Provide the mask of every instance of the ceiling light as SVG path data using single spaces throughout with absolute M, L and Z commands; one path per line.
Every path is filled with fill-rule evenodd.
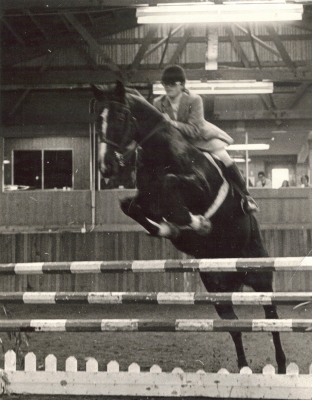
M 147 24 L 166 23 L 170 24 L 179 23 L 216 23 L 239 22 L 252 22 L 287 21 L 302 20 L 303 4 L 268 3 L 244 4 L 214 4 L 210 2 L 204 3 L 170 4 L 164 4 L 153 6 L 147 6 L 137 7 L 136 17 L 139 24 Z
M 216 81 L 209 81 L 205 82 L 197 81 L 187 81 L 186 85 L 189 90 L 195 93 L 200 94 L 212 94 L 216 95 L 221 94 L 256 94 L 273 93 L 274 85 L 273 87 L 273 82 L 263 81 L 248 80 L 244 81 L 234 81 L 226 80 L 224 81 L 218 80 Z M 166 93 L 164 88 L 161 83 L 155 83 L 153 86 L 153 93 L 157 95 L 161 95 Z
M 234 157 L 233 160 L 237 163 L 242 163 L 244 162 L 245 164 L 246 160 L 246 159 L 242 157 Z M 251 160 L 249 157 L 247 161 L 250 162 Z
M 269 144 L 260 143 L 258 144 L 237 144 L 229 145 L 226 149 L 230 151 L 234 151 L 245 150 L 243 151 L 250 150 L 267 150 L 271 147 L 270 146 Z

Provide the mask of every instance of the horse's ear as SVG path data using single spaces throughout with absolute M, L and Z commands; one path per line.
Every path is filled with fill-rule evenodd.
M 124 103 L 125 96 L 126 90 L 126 89 L 123 83 L 119 80 L 117 80 L 116 83 L 115 94 L 117 102 L 118 100 L 120 103 Z
M 112 84 L 104 84 L 102 85 L 90 84 L 93 94 L 97 101 L 103 101 L 107 100 L 112 93 L 115 89 L 116 88 L 116 84 L 114 83 Z

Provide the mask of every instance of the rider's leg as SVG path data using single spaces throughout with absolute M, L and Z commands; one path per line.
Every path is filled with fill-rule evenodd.
M 245 204 L 245 211 L 250 212 L 259 210 L 258 206 L 254 199 L 251 197 L 246 185 L 246 182 L 235 163 L 224 148 L 213 151 L 213 154 L 217 156 L 223 163 L 226 167 L 228 175 L 231 181 L 234 182 L 246 197 L 247 200 Z

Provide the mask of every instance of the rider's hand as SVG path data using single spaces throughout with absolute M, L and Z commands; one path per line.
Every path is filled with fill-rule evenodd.
M 166 113 L 162 114 L 164 115 L 164 117 L 166 120 L 168 122 L 173 126 L 176 128 L 177 128 L 177 123 L 176 121 L 171 119 L 170 116 Z

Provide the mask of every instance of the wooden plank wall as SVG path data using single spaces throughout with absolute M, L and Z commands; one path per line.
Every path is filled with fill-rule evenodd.
M 90 228 L 92 224 L 91 215 L 91 194 L 90 190 L 58 191 L 36 191 L 0 193 L 0 231 L 7 231 L 48 230 L 52 228 L 65 229 L 80 229 L 85 222 Z M 259 204 L 261 211 L 257 215 L 260 225 L 263 229 L 293 229 L 312 228 L 312 188 L 287 188 L 285 189 L 250 189 L 251 193 Z M 107 191 L 103 190 L 95 192 L 95 225 L 97 229 L 109 231 L 124 230 L 138 230 L 137 224 L 121 212 L 118 199 L 133 195 L 135 190 L 116 189 Z
M 63 261 L 122 260 L 177 259 L 188 257 L 177 251 L 168 240 L 149 237 L 143 232 L 105 232 L 89 232 L 84 234 L 75 232 L 35 233 L 13 233 L 0 235 L 0 263 Z M 45 291 L 204 291 L 204 289 L 197 274 L 130 274 L 121 274 L 65 275 L 2 276 L 0 282 L 0 291 L 22 291 L 26 290 Z M 278 230 L 267 229 L 262 231 L 264 242 L 270 256 L 274 257 L 291 256 L 307 256 L 312 246 L 312 229 Z M 312 274 L 299 270 L 295 273 L 276 272 L 274 283 L 275 291 L 312 291 Z

